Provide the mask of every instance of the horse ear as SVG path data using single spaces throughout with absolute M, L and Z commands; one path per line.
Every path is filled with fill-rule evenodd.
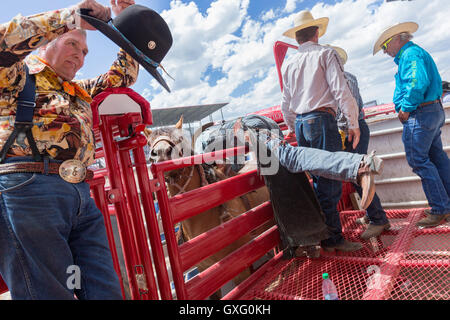
M 148 138 L 151 134 L 152 130 L 148 128 L 145 128 L 144 131 L 145 136 Z
M 238 118 L 233 126 L 233 131 L 235 136 L 239 130 L 243 130 L 242 119 L 243 118 Z
M 181 115 L 180 119 L 175 126 L 176 129 L 181 129 L 183 125 L 183 115 Z

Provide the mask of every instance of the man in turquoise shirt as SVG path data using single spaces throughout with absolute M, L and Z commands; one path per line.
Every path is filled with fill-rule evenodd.
M 442 82 L 435 63 L 429 53 L 411 41 L 413 33 L 419 28 L 415 22 L 405 22 L 391 27 L 382 33 L 375 44 L 373 54 L 375 54 L 380 50 L 394 58 L 394 62 L 398 65 L 398 71 L 395 77 L 396 85 L 393 100 L 399 119 L 403 125 L 403 133 L 402 138 L 408 163 L 414 172 L 421 178 L 423 189 L 431 209 L 426 210 L 426 216 L 416 224 L 420 227 L 434 227 L 445 221 L 450 215 L 450 161 L 443 148 L 441 137 L 441 129 L 445 121 L 445 114 L 441 103 L 442 89 Z
M 440 98 L 443 92 L 441 82 L 441 78 L 432 57 L 423 49 L 409 40 L 406 44 L 404 44 L 396 55 L 394 61 L 398 66 L 398 73 L 395 75 L 396 85 L 393 102 L 394 102 L 396 111 L 411 112 L 415 110 L 424 102 L 433 101 Z

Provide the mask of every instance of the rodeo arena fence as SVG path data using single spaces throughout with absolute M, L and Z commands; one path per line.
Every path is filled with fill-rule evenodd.
M 103 145 L 96 150 L 96 159 L 104 159 L 105 167 L 96 169 L 94 178 L 89 181 L 92 195 L 103 214 L 115 268 L 121 282 L 123 298 L 135 300 L 205 299 L 228 283 L 246 268 L 252 268 L 252 273 L 248 278 L 226 292 L 222 299 L 322 300 L 322 273 L 328 273 L 336 286 L 341 300 L 448 300 L 450 290 L 450 222 L 431 229 L 418 229 L 415 224 L 424 214 L 424 208 L 396 209 L 386 211 L 392 227 L 377 237 L 363 242 L 364 249 L 350 253 L 321 251 L 319 258 L 300 257 L 285 259 L 280 248 L 280 237 L 277 226 L 273 225 L 256 237 L 204 271 L 189 279 L 185 276 L 196 264 L 273 219 L 273 211 L 270 200 L 180 245 L 177 241 L 175 228 L 178 223 L 205 211 L 264 186 L 264 179 L 254 170 L 171 197 L 167 193 L 164 172 L 245 153 L 244 146 L 220 151 L 148 165 L 143 150 L 148 141 L 143 133 L 145 126 L 152 123 L 150 104 L 131 89 L 109 89 L 94 99 L 93 106 L 96 139 Z M 359 237 L 364 227 L 354 221 L 366 213 L 362 210 L 354 210 L 349 195 L 355 191 L 350 183 L 343 183 L 343 194 L 339 207 L 344 237 L 351 241 L 362 241 Z M 289 45 L 278 42 L 274 47 L 277 66 L 280 66 Z M 258 113 L 274 119 L 285 130 L 279 107 Z M 370 116 L 394 113 L 392 106 Z M 0 280 L 0 293 L 9 290 Z M 159 214 L 155 206 L 155 200 L 159 208 Z M 113 231 L 116 223 L 118 232 Z

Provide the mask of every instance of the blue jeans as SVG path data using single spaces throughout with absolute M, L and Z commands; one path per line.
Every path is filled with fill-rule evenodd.
M 403 133 L 402 138 L 404 145 L 408 163 L 412 169 L 421 179 L 423 189 L 431 209 L 431 214 L 445 214 L 450 213 L 450 162 L 448 157 L 443 148 L 441 137 L 441 128 L 444 124 L 445 120 L 445 114 L 441 103 L 435 103 L 430 105 L 419 107 L 414 111 L 410 113 L 409 119 L 403 123 Z
M 10 290 L 13 299 L 74 299 L 76 294 L 77 299 L 122 299 L 119 281 L 113 265 L 102 214 L 97 208 L 94 201 L 90 196 L 89 184 L 85 183 L 73 184 L 66 182 L 57 175 L 51 175 L 28 173 L 14 173 L 0 176 L 0 205 L 1 209 L 0 220 L 0 273 Z M 30 157 L 7 158 L 7 162 L 30 161 Z
M 370 136 L 370 131 L 368 125 L 364 119 L 359 119 L 360 136 L 360 140 L 355 150 L 354 148 L 353 150 L 352 143 L 346 140 L 346 151 L 359 154 L 367 154 Z M 375 192 L 373 199 L 366 212 L 370 222 L 370 224 L 377 225 L 383 225 L 388 223 L 388 218 L 387 220 L 386 214 L 382 207 L 381 202 L 377 194 Z M 361 197 L 362 194 L 362 190 L 360 186 L 356 184 L 354 184 L 356 190 Z
M 342 143 L 335 118 L 330 114 L 326 112 L 315 111 L 297 116 L 295 124 L 296 135 L 297 141 L 299 146 L 309 147 L 334 152 L 342 151 Z M 315 175 L 313 175 L 313 182 L 314 189 L 322 209 L 325 215 L 326 221 L 330 234 L 330 238 L 322 242 L 323 245 L 330 246 L 343 242 L 342 229 L 339 213 L 337 210 L 337 205 L 340 199 L 342 191 L 342 182 Z
M 330 152 L 318 149 L 305 147 L 294 147 L 287 143 L 283 145 L 279 145 L 279 141 L 273 139 L 266 143 L 270 150 L 276 150 L 276 157 L 281 165 L 287 169 L 290 173 L 308 172 L 312 175 L 319 176 L 338 181 L 347 181 L 356 183 L 358 170 L 364 155 L 346 152 Z

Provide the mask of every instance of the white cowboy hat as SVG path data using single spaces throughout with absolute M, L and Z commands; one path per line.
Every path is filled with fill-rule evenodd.
M 373 50 L 373 55 L 374 55 L 379 51 L 381 50 L 381 46 L 385 41 L 394 36 L 401 33 L 406 32 L 411 33 L 411 34 L 417 31 L 418 27 L 419 27 L 417 23 L 413 22 L 403 22 L 405 23 L 400 23 L 388 28 L 380 35 L 378 39 L 375 43 Z
M 342 65 L 345 65 L 346 61 L 347 63 L 348 56 L 345 50 L 339 47 L 327 44 L 326 46 L 333 48 L 338 54 L 341 59 Z
M 319 27 L 319 37 L 323 36 L 326 31 L 329 19 L 329 18 L 325 17 L 314 19 L 312 15 L 309 11 L 304 10 L 298 13 L 294 19 L 294 27 L 290 29 L 283 33 L 283 35 L 291 38 L 295 39 L 295 33 L 300 30 L 313 26 Z

